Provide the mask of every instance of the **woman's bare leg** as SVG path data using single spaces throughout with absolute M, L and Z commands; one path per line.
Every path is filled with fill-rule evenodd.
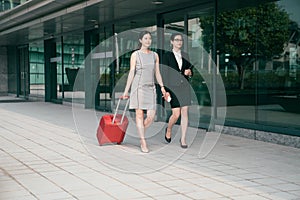
M 174 125 L 177 121 L 180 115 L 180 108 L 173 108 L 172 110 L 172 114 L 169 119 L 168 124 L 166 136 L 167 138 L 171 138 L 172 129 Z
M 181 143 L 182 145 L 186 145 L 186 135 L 188 124 L 188 106 L 185 106 L 181 108 Z
M 145 129 L 149 127 L 153 122 L 155 117 L 156 111 L 154 110 L 147 110 L 147 116 L 145 120 L 144 121 L 144 127 Z
M 140 137 L 141 150 L 144 152 L 148 152 L 147 144 L 145 139 L 145 135 L 144 118 L 144 114 L 143 110 L 139 109 L 136 109 L 136 125 L 138 132 L 138 133 Z

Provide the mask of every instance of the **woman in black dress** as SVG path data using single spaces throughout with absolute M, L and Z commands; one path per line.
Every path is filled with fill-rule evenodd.
M 187 148 L 188 146 L 186 142 L 186 133 L 188 125 L 188 106 L 191 105 L 191 94 L 189 82 L 189 79 L 192 75 L 192 66 L 189 61 L 189 57 L 187 53 L 181 51 L 183 44 L 183 36 L 179 33 L 172 33 L 170 41 L 172 46 L 172 50 L 165 53 L 163 57 L 162 64 L 168 69 L 164 68 L 164 75 L 163 79 L 165 83 L 166 91 L 170 93 L 171 99 L 170 103 L 172 110 L 172 114 L 168 121 L 168 127 L 166 128 L 165 137 L 166 142 L 170 143 L 171 141 L 172 130 L 173 126 L 181 115 L 181 133 L 180 144 L 182 148 Z

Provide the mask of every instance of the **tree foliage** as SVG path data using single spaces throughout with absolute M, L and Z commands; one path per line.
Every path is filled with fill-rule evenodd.
M 216 46 L 219 54 L 230 54 L 231 61 L 235 62 L 238 68 L 241 81 L 243 80 L 246 67 L 251 66 L 257 57 L 266 59 L 270 59 L 274 56 L 282 54 L 284 45 L 288 40 L 290 36 L 289 26 L 291 22 L 286 11 L 281 8 L 275 3 L 269 3 L 253 7 L 246 8 L 220 13 L 217 17 L 217 25 Z M 212 49 L 213 41 L 213 16 L 209 16 L 205 18 L 201 18 L 201 27 L 203 30 L 203 38 L 204 48 L 208 50 Z

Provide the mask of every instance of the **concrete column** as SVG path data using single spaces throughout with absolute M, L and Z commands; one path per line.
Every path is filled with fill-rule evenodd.
M 7 48 L 5 47 L 0 47 L 0 96 L 4 96 L 8 94 L 8 62 Z

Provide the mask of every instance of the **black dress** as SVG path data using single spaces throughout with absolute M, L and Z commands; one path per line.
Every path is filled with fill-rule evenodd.
M 192 67 L 193 67 L 189 61 L 189 56 L 185 52 L 181 52 L 182 58 L 182 67 L 180 71 L 180 69 L 174 54 L 173 52 L 168 51 L 163 55 L 162 64 L 163 64 L 162 69 L 163 78 L 164 84 L 166 91 L 170 93 L 172 99 L 170 103 L 171 107 L 172 108 L 181 107 L 191 105 L 191 87 L 189 83 L 189 77 L 184 75 L 184 71 L 187 69 L 191 69 L 192 71 Z

